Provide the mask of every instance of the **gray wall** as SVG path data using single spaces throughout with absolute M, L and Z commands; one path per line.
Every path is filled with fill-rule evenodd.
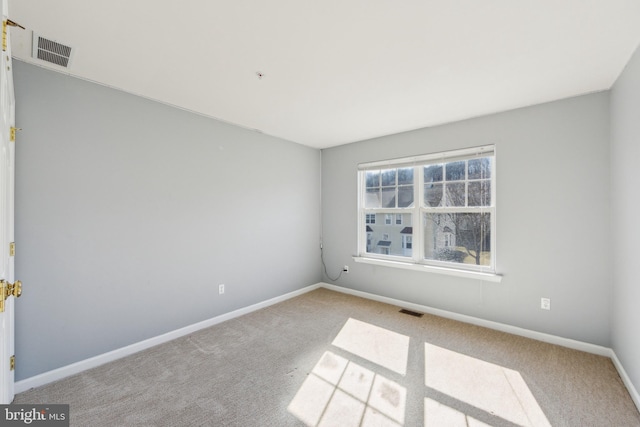
M 611 93 L 604 92 L 323 150 L 311 149 L 15 61 L 18 126 L 23 128 L 17 143 L 16 258 L 17 277 L 26 284 L 17 309 L 16 352 L 19 359 L 17 379 L 23 379 L 324 280 L 318 264 L 318 238 L 322 218 L 325 257 L 331 276 L 347 263 L 352 270 L 335 283 L 342 286 L 614 348 L 635 384 L 640 384 L 640 344 L 633 329 L 640 321 L 634 302 L 640 298 L 633 274 L 633 244 L 640 236 L 634 220 L 639 201 L 632 197 L 640 181 L 632 172 L 639 154 L 640 123 L 635 118 L 640 107 L 640 60 L 637 52 Z M 504 276 L 502 284 L 353 263 L 351 257 L 356 251 L 356 164 L 363 162 L 486 144 L 497 144 L 497 268 Z M 552 311 L 539 310 L 540 296 L 552 298 Z M 216 294 L 219 282 L 228 286 L 224 297 Z M 611 299 L 612 265 L 615 269 L 615 289 Z M 322 207 L 318 195 L 322 168 Z
M 313 284 L 321 280 L 319 256 L 320 214 L 320 151 L 240 128 L 16 61 L 14 70 L 17 101 L 17 126 L 23 128 L 17 142 L 16 277 L 24 282 L 24 293 L 17 306 L 16 329 L 17 381 Z M 226 294 L 218 296 L 219 283 L 226 283 Z
M 349 264 L 352 270 L 334 284 L 350 288 L 604 346 L 609 346 L 609 307 L 611 288 L 609 181 L 609 92 L 603 92 L 436 127 L 428 128 L 323 150 L 322 155 L 323 233 L 325 253 L 329 274 L 335 277 L 342 265 Z M 497 270 L 505 276 L 500 284 L 428 273 L 354 263 L 351 256 L 356 253 L 356 221 L 357 199 L 356 164 L 363 162 L 421 154 L 496 143 L 497 159 Z M 540 297 L 551 297 L 551 311 L 540 310 Z
M 640 50 L 637 50 L 611 91 L 611 158 L 613 261 L 614 282 L 612 308 L 612 346 L 636 389 L 640 391 L 640 281 L 638 277 L 638 244 L 640 240 L 640 200 L 638 196 L 640 187 L 640 178 L 638 165 L 640 158 Z

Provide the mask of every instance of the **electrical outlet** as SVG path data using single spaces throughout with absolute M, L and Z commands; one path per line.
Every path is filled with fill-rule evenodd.
M 343 269 L 344 272 L 348 274 L 349 272 L 349 266 L 347 265 L 345 265 Z
M 219 293 L 220 295 L 225 293 L 225 286 L 224 284 L 220 284 L 219 287 Z
M 550 298 L 541 298 L 541 309 L 548 310 L 550 310 Z

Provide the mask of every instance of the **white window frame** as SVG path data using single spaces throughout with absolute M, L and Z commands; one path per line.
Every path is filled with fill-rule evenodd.
M 402 215 L 403 214 L 396 214 L 395 217 L 395 225 L 401 225 L 403 224 Z
M 358 262 L 417 270 L 435 272 L 457 276 L 475 278 L 489 281 L 500 282 L 502 276 L 496 273 L 496 158 L 494 145 L 483 146 L 397 159 L 358 164 L 358 255 L 353 258 Z M 491 258 L 488 266 L 425 259 L 423 221 L 424 214 L 428 212 L 434 213 L 447 211 L 456 212 L 482 213 L 486 212 L 491 214 L 491 229 L 490 233 L 491 249 Z M 422 165 L 447 163 L 459 160 L 466 160 L 488 156 L 492 156 L 491 185 L 491 205 L 479 207 L 471 206 L 433 209 L 424 207 L 424 176 Z M 404 208 L 365 208 L 366 184 L 366 170 L 397 168 L 401 167 L 414 167 L 414 201 L 411 206 Z M 365 216 L 374 212 L 380 214 L 396 214 L 392 217 L 394 222 L 397 214 L 411 214 L 411 224 L 414 231 L 412 235 L 412 256 L 384 255 L 367 252 L 366 241 Z

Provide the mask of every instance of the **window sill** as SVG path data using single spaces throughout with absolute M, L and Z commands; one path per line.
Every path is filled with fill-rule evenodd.
M 389 267 L 405 269 L 446 275 L 467 278 L 499 283 L 502 279 L 503 276 L 498 274 L 473 271 L 439 267 L 408 262 L 385 260 L 381 259 L 353 256 L 355 262 Z

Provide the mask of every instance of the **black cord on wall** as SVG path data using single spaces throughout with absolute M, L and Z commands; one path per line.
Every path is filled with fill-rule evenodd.
M 331 277 L 328 272 L 327 269 L 324 259 L 323 254 L 323 249 L 322 244 L 320 248 L 321 250 L 321 259 L 325 274 L 331 281 L 335 281 L 339 280 L 341 276 L 344 271 L 342 268 L 339 274 L 336 278 Z

